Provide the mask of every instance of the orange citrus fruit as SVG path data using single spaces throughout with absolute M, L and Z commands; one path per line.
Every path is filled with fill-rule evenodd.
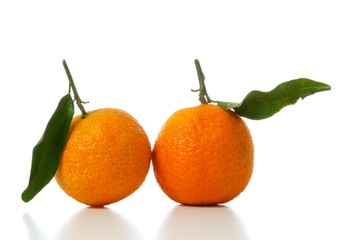
M 58 170 L 55 176 L 57 182 L 62 189 L 70 196 L 80 202 L 92 206 L 99 207 L 116 202 L 130 195 L 141 186 L 149 170 L 151 157 L 151 149 L 149 140 L 145 132 L 139 123 L 128 113 L 120 109 L 108 108 L 104 108 L 89 112 L 85 119 L 80 115 L 73 118 L 67 142 L 61 158 Z
M 188 205 L 211 205 L 228 202 L 236 197 L 245 189 L 251 178 L 254 160 L 254 148 L 250 133 L 243 119 L 232 111 L 223 109 L 215 105 L 207 104 L 202 104 L 198 106 L 178 110 L 168 119 L 162 128 L 155 142 L 152 158 L 155 176 L 158 183 L 164 192 L 172 199 L 177 202 Z

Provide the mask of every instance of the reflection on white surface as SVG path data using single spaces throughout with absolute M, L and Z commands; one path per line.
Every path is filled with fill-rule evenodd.
M 26 214 L 23 215 L 23 219 L 28 231 L 29 238 L 27 239 L 32 240 L 47 240 L 49 239 L 45 234 L 38 226 L 30 215 L 26 213 Z
M 58 240 L 72 240 L 87 239 L 85 240 L 113 239 L 136 240 L 141 238 L 133 225 L 128 221 L 112 210 L 105 208 L 85 208 L 78 212 L 67 220 L 60 228 L 55 237 Z M 55 239 L 49 236 L 49 233 L 45 233 L 40 227 L 29 214 L 24 214 L 23 217 L 24 222 L 28 230 L 28 240 L 44 240 Z
M 184 240 L 185 239 L 189 240 L 194 239 L 198 240 L 203 239 L 211 240 L 214 239 L 224 239 L 231 240 L 235 239 L 240 240 L 245 240 L 249 239 L 247 235 L 245 227 L 237 215 L 232 210 L 232 209 L 226 206 L 202 207 L 176 206 L 165 220 L 160 230 L 159 229 L 158 239 L 162 240 L 169 239 L 175 240 L 180 239 Z
M 64 224 L 56 238 L 56 239 L 61 240 L 73 240 L 85 239 L 89 240 L 94 239 L 94 240 L 105 239 L 125 239 L 123 240 L 133 239 L 131 240 L 142 239 L 137 235 L 139 235 L 134 226 L 130 222 L 123 218 L 117 213 L 109 209 L 105 208 L 85 208 L 77 213 L 73 216 Z

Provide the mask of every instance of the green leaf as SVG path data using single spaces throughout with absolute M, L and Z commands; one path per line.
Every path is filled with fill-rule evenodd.
M 217 101 L 213 101 L 215 104 L 216 102 L 218 106 L 226 110 L 229 110 L 230 109 L 239 107 L 242 103 L 228 102 Z
M 60 159 L 65 146 L 74 112 L 74 105 L 70 93 L 62 97 L 55 111 L 50 119 L 42 136 L 38 143 L 37 143 L 33 149 L 32 158 L 32 162 L 29 181 L 27 188 L 23 192 L 21 197 L 24 202 L 27 202 L 34 198 L 36 194 L 40 192 L 51 180 L 54 176 L 58 168 Z
M 289 105 L 294 104 L 301 98 L 304 98 L 318 92 L 326 91 L 331 89 L 331 87 L 325 83 L 319 82 L 304 78 L 300 78 L 282 83 L 272 90 L 268 92 L 256 91 L 251 91 L 245 98 L 239 106 L 233 107 L 234 111 L 241 116 L 251 119 L 258 120 L 267 118 L 272 116 L 283 108 Z

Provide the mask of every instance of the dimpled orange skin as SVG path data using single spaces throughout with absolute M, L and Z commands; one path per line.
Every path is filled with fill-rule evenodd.
M 251 178 L 254 160 L 254 150 L 251 135 L 244 121 L 232 111 L 224 110 L 217 106 L 208 104 L 203 104 L 198 106 L 179 110 L 172 115 L 163 126 L 156 140 L 153 150 L 153 162 L 154 172 L 158 183 L 164 192 L 172 199 L 177 202 L 188 205 L 213 205 L 227 202 L 235 198 L 245 189 Z
M 89 112 L 88 116 L 84 119 L 79 116 L 74 117 L 70 130 L 67 142 L 55 178 L 60 187 L 71 197 L 80 202 L 95 207 L 99 207 L 116 202 L 128 196 L 141 186 L 149 170 L 151 157 L 151 150 L 150 143 L 146 134 L 143 129 L 139 124 L 131 115 L 124 111 L 117 109 L 105 108 Z

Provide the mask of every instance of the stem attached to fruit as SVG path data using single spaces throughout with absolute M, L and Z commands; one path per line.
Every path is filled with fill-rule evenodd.
M 67 75 L 71 89 L 73 90 L 74 96 L 76 103 L 82 114 L 82 118 L 86 118 L 88 115 L 88 114 L 82 104 L 88 102 L 83 102 L 80 97 L 77 90 L 71 74 L 69 69 L 67 65 L 65 60 L 63 60 L 63 65 Z
M 207 104 L 213 102 L 209 96 L 206 89 L 205 82 L 204 84 L 205 79 L 205 75 L 204 75 L 200 64 L 198 60 L 196 59 L 194 60 L 196 67 L 197 72 L 200 88 L 196 90 L 194 90 L 192 89 L 193 92 L 199 92 L 199 101 L 203 104 Z

